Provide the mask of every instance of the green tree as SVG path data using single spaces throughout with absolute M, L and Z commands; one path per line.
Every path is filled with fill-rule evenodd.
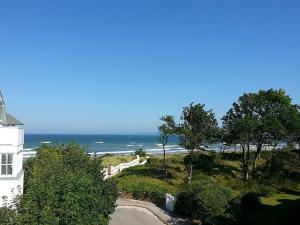
M 44 145 L 38 149 L 36 159 L 31 164 L 30 172 L 25 192 L 21 199 L 20 219 L 22 224 L 41 225 L 39 224 L 60 225 L 72 225 L 89 224 L 91 225 L 108 224 L 109 220 L 109 216 L 114 210 L 117 197 L 117 192 L 116 185 L 110 180 L 103 180 L 102 169 L 100 164 L 102 160 L 96 157 L 90 157 L 78 144 L 68 144 L 70 145 L 52 146 Z
M 165 115 L 167 116 L 163 116 L 159 119 L 163 122 L 158 128 L 160 135 L 160 140 L 162 144 L 163 152 L 163 167 L 165 171 L 166 176 L 167 178 L 167 174 L 166 157 L 166 152 L 165 148 L 168 143 L 169 137 L 176 134 L 176 124 L 174 120 L 174 117 L 169 115 Z
M 277 90 L 270 89 L 268 90 L 262 90 L 257 93 L 253 94 L 253 101 L 250 102 L 250 108 L 255 118 L 256 122 L 256 126 L 254 138 L 254 143 L 256 146 L 256 151 L 255 158 L 253 164 L 253 168 L 256 169 L 256 163 L 260 156 L 261 151 L 264 144 L 269 144 L 273 145 L 274 150 L 277 147 L 278 143 L 288 139 L 291 130 L 290 126 L 295 123 L 295 118 L 297 111 L 297 106 L 292 104 L 292 99 L 287 95 L 285 91 L 281 89 Z
M 195 104 L 191 103 L 188 107 L 184 107 L 181 118 L 182 123 L 178 125 L 179 138 L 180 142 L 180 146 L 188 150 L 190 156 L 189 165 L 189 183 L 191 183 L 192 177 L 192 173 L 193 167 L 191 158 L 195 150 L 199 150 L 201 145 L 208 143 L 213 141 L 216 136 L 217 128 L 217 122 L 214 114 L 211 110 L 207 111 L 204 109 L 205 105 L 199 104 Z
M 223 118 L 223 128 L 227 131 L 227 135 L 226 139 L 234 143 L 239 142 L 243 150 L 243 164 L 244 178 L 248 180 L 248 170 L 250 159 L 249 149 L 251 144 L 256 145 L 256 150 L 255 157 L 253 161 L 253 169 L 256 170 L 256 163 L 259 158 L 264 144 L 271 144 L 275 150 L 279 142 L 286 141 L 290 137 L 292 123 L 294 125 L 297 112 L 297 106 L 292 104 L 291 99 L 283 90 L 275 90 L 271 89 L 266 91 L 262 90 L 257 93 L 247 93 L 238 98 L 238 102 L 233 103 L 232 107 Z
M 234 102 L 232 107 L 222 119 L 223 121 L 223 127 L 225 131 L 224 140 L 228 143 L 236 144 L 239 143 L 241 147 L 242 151 L 242 162 L 243 176 L 245 180 L 249 179 L 249 173 L 250 151 L 250 146 L 254 139 L 255 130 L 257 126 L 256 123 L 257 122 L 249 105 L 249 103 L 254 96 L 251 94 L 245 94 L 240 97 L 238 103 Z

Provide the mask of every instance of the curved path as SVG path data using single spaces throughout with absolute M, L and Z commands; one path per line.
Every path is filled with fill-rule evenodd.
M 112 216 L 112 220 L 111 220 L 109 225 L 119 225 L 123 224 L 132 225 L 166 225 L 161 220 L 152 213 L 146 209 L 138 207 L 130 206 L 118 206 Z
M 112 216 L 112 221 L 111 219 L 110 225 L 119 225 L 123 224 L 142 225 L 186 225 L 190 224 L 185 220 L 178 218 L 164 210 L 158 207 L 152 203 L 142 201 L 127 199 L 119 198 L 117 201 L 117 207 L 115 211 Z

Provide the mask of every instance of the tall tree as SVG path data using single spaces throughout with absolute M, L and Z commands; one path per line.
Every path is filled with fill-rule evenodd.
M 194 151 L 200 148 L 201 145 L 211 142 L 216 135 L 217 127 L 217 121 L 214 114 L 211 110 L 207 111 L 204 109 L 205 105 L 199 104 L 194 104 L 192 103 L 188 106 L 183 108 L 183 110 L 181 118 L 182 122 L 178 126 L 179 134 L 180 146 L 188 150 L 189 154 L 189 183 L 191 183 L 192 177 L 192 171 L 193 167 L 191 159 Z
M 165 115 L 167 116 L 163 116 L 160 118 L 163 123 L 158 127 L 158 128 L 160 135 L 160 139 L 162 144 L 163 152 L 163 167 L 165 171 L 166 176 L 167 178 L 167 174 L 166 157 L 166 150 L 165 148 L 168 143 L 169 137 L 176 134 L 176 124 L 174 120 L 174 117 L 169 115 Z
M 233 103 L 232 107 L 223 118 L 223 125 L 227 132 L 229 138 L 240 143 L 244 151 L 246 146 L 246 154 L 243 150 L 243 161 L 244 177 L 246 180 L 248 176 L 249 156 L 249 146 L 253 143 L 256 147 L 255 157 L 253 161 L 253 169 L 256 169 L 256 163 L 259 158 L 262 148 L 264 144 L 272 144 L 274 149 L 275 149 L 279 142 L 286 140 L 289 136 L 291 124 L 294 124 L 294 119 L 297 111 L 296 106 L 292 104 L 291 99 L 285 92 L 284 90 L 276 90 L 271 89 L 267 90 L 262 90 L 257 93 L 247 93 L 238 98 L 238 102 Z
M 275 148 L 277 147 L 278 143 L 284 141 L 289 137 L 290 129 L 290 124 L 295 122 L 294 118 L 295 118 L 296 109 L 292 102 L 291 98 L 287 95 L 285 91 L 281 89 L 277 90 L 270 89 L 268 90 L 262 90 L 255 94 L 251 94 L 253 97 L 250 103 L 250 108 L 256 120 L 256 128 L 254 138 L 254 143 L 256 146 L 256 152 L 255 157 L 253 163 L 253 168 L 256 169 L 256 163 L 260 156 L 261 151 L 264 144 L 271 144 Z
M 244 104 L 234 103 L 232 107 L 223 118 L 223 127 L 225 131 L 225 135 L 224 138 L 227 143 L 235 144 L 239 143 L 241 147 L 242 151 L 242 162 L 243 176 L 245 180 L 249 180 L 249 174 L 250 152 L 250 146 L 253 141 L 253 137 L 256 126 L 256 122 L 251 112 L 247 106 L 246 101 Z M 239 101 L 245 101 L 243 95 Z
M 115 183 L 110 180 L 103 180 L 102 170 L 99 158 L 90 156 L 76 144 L 71 144 L 64 146 L 43 146 L 37 150 L 37 155 L 31 166 L 27 184 L 26 191 L 21 199 L 21 206 L 20 214 L 21 224 L 26 224 L 37 225 L 41 224 L 62 225 L 91 224 L 89 225 L 108 224 L 109 220 L 109 216 L 114 210 L 117 197 L 117 191 Z

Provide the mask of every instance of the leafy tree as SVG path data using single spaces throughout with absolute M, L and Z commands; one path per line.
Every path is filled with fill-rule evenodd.
M 180 146 L 188 150 L 190 156 L 189 165 L 189 183 L 191 183 L 192 177 L 192 167 L 193 169 L 191 158 L 194 155 L 192 154 L 195 150 L 200 149 L 200 146 L 204 144 L 212 141 L 216 137 L 217 127 L 217 122 L 214 114 L 211 110 L 207 111 L 204 109 L 205 105 L 191 103 L 188 107 L 184 107 L 181 118 L 182 123 L 178 125 L 179 137 L 180 142 Z
M 165 147 L 167 144 L 170 136 L 175 135 L 176 131 L 176 124 L 174 120 L 174 117 L 169 115 L 167 115 L 160 118 L 163 123 L 158 127 L 158 128 L 160 135 L 160 139 L 162 144 L 163 152 L 163 167 L 165 170 L 166 178 L 167 176 L 166 157 L 166 152 Z
M 266 91 L 262 90 L 257 93 L 248 93 L 241 96 L 237 102 L 233 103 L 232 107 L 223 118 L 223 127 L 227 133 L 226 139 L 230 142 L 240 144 L 243 150 L 243 164 L 244 178 L 248 180 L 248 171 L 250 158 L 249 149 L 251 144 L 255 144 L 256 148 L 256 153 L 253 162 L 253 169 L 256 169 L 256 163 L 259 158 L 264 144 L 271 144 L 275 150 L 279 142 L 286 140 L 289 138 L 291 131 L 291 124 L 295 124 L 297 112 L 297 106 L 292 104 L 291 99 L 285 92 L 284 90 L 276 90 L 270 89 Z
M 244 95 L 240 98 L 238 103 L 233 103 L 233 106 L 227 113 L 223 118 L 223 127 L 226 131 L 226 135 L 224 137 L 225 141 L 229 143 L 240 144 L 242 151 L 242 162 L 243 176 L 246 181 L 249 177 L 249 173 L 250 151 L 250 146 L 253 141 L 256 124 L 256 122 L 253 116 L 251 111 L 250 111 L 247 103 L 248 97 Z
M 51 146 L 44 145 L 38 149 L 36 158 L 31 164 L 26 191 L 21 199 L 21 204 L 20 219 L 22 224 L 27 224 L 36 225 L 43 224 L 56 225 L 89 224 L 91 225 L 108 224 L 110 214 L 114 211 L 117 194 L 116 184 L 109 180 L 103 180 L 102 169 L 100 165 L 101 159 L 94 157 L 90 157 L 78 144 L 71 144 L 67 145 Z
M 296 106 L 292 104 L 291 98 L 287 95 L 285 91 L 281 89 L 277 90 L 270 89 L 268 90 L 260 90 L 257 94 L 253 94 L 254 97 L 252 102 L 250 104 L 250 108 L 254 115 L 256 120 L 256 128 L 254 138 L 254 142 L 256 146 L 256 153 L 253 166 L 254 170 L 256 167 L 256 163 L 260 156 L 261 151 L 264 144 L 272 144 L 275 150 L 276 146 L 277 148 L 278 143 L 288 138 L 291 131 L 290 129 L 290 125 L 296 122 L 295 118 L 297 111 Z

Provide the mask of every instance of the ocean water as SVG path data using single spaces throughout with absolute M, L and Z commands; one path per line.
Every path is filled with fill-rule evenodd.
M 160 139 L 158 135 L 85 135 L 63 134 L 25 134 L 24 149 L 34 149 L 38 147 L 43 144 L 55 144 L 60 143 L 67 144 L 74 141 L 87 149 L 88 152 L 92 152 L 100 154 L 111 153 L 120 153 L 129 154 L 134 152 L 138 149 L 143 147 L 147 152 L 151 153 L 158 153 L 162 152 L 162 148 L 160 143 Z M 178 138 L 174 137 L 171 137 L 168 144 L 165 148 L 170 152 L 174 152 L 185 151 L 184 149 L 178 146 Z

